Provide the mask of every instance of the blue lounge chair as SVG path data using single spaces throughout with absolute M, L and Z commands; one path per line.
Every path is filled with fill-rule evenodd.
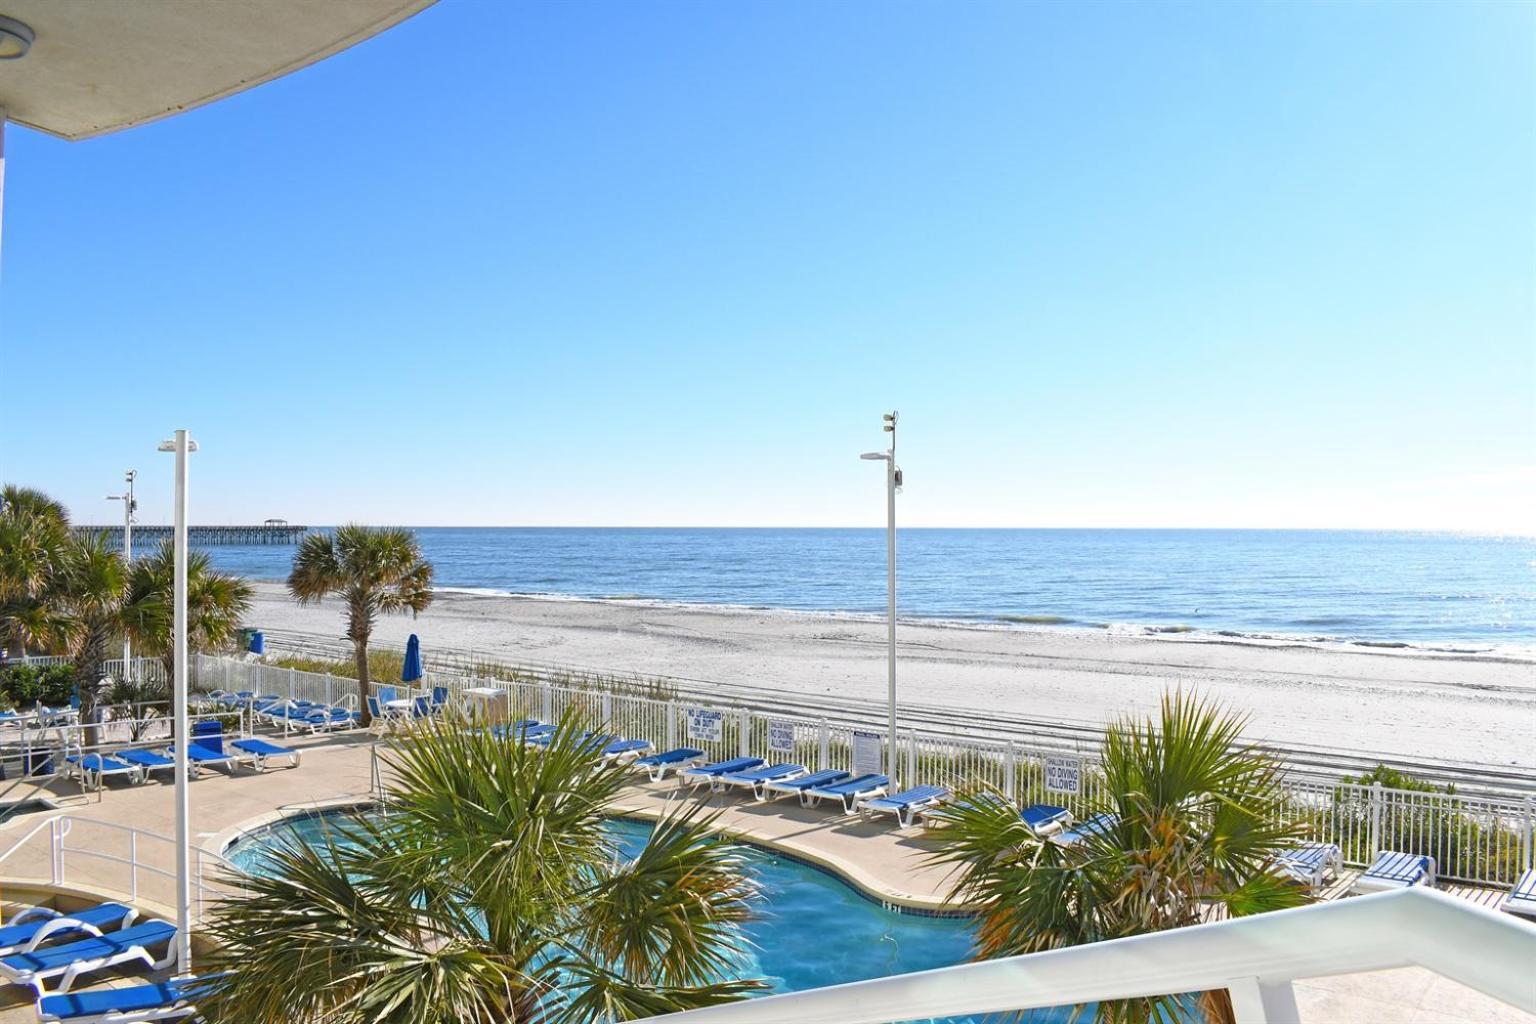
M 784 795 L 799 795 L 811 788 L 823 787 L 847 780 L 851 777 L 851 772 L 833 769 L 826 769 L 797 777 L 764 783 L 758 800 L 771 800 Z
M 1524 872 L 1499 907 L 1503 911 L 1536 919 L 1536 868 Z
M 150 773 L 157 770 L 174 769 L 175 763 L 174 759 L 151 750 L 125 749 L 116 752 L 116 757 L 121 760 L 137 766 L 141 769 L 146 779 Z
M 360 721 L 360 715 L 341 706 L 318 706 L 310 709 L 308 713 L 301 718 L 294 721 L 294 725 L 306 728 L 313 734 L 356 727 Z
M 42 1024 L 137 1024 L 173 1020 L 194 1016 L 197 1012 L 194 1001 L 206 993 L 219 976 L 173 980 L 167 982 L 77 993 L 63 993 L 45 996 L 36 1004 Z
M 886 813 L 895 815 L 901 828 L 910 827 L 914 822 L 916 815 L 926 809 L 937 806 L 951 795 L 951 791 L 945 787 L 929 785 L 919 785 L 888 796 L 856 799 L 854 807 L 862 813 Z
M 510 723 L 500 723 L 490 726 L 489 730 L 491 734 L 501 739 L 506 739 L 528 743 L 535 737 L 553 732 L 556 726 L 542 723 L 534 719 L 524 719 Z
M 148 921 L 128 928 L 56 946 L 0 957 L 0 976 L 12 984 L 29 985 L 40 997 L 48 994 L 45 986 L 51 979 L 58 979 L 57 991 L 66 992 L 80 976 L 127 963 L 143 963 L 155 971 L 167 967 L 175 958 L 174 946 L 175 926 L 162 921 Z M 152 952 L 162 946 L 164 950 L 158 957 Z
M 134 909 L 119 903 L 100 903 L 79 911 L 66 914 L 45 907 L 30 907 L 15 915 L 8 924 L 0 928 L 0 955 L 33 951 L 46 941 L 58 935 L 66 935 L 80 939 L 80 932 L 97 937 L 104 931 L 114 931 L 131 924 L 137 913 Z
M 434 715 L 440 715 L 446 710 L 449 699 L 449 689 L 444 686 L 436 686 L 432 688 L 431 697 L 431 710 Z
M 528 746 L 540 749 L 547 748 L 554 740 L 559 730 L 554 725 L 525 731 L 522 735 L 524 744 Z M 577 738 L 577 742 L 584 742 L 592 739 L 594 735 L 591 731 L 584 731 Z M 608 742 L 614 737 L 602 737 L 603 744 Z
M 621 761 L 625 759 L 638 757 L 655 747 L 649 740 L 635 739 L 619 739 L 609 743 L 603 748 L 602 753 L 604 760 L 613 761 Z
M 889 779 L 886 775 L 870 773 L 836 783 L 804 789 L 800 793 L 802 806 L 815 807 L 824 799 L 836 799 L 840 804 L 844 813 L 851 813 L 859 800 L 877 797 L 885 793 L 889 785 Z
M 276 758 L 288 758 L 291 767 L 298 768 L 300 763 L 300 751 L 280 746 L 259 738 L 251 737 L 231 740 L 230 747 L 242 754 L 247 755 L 256 771 L 264 771 L 269 760 Z
M 1071 815 L 1067 808 L 1046 804 L 1033 804 L 1019 811 L 1021 820 L 1036 836 L 1045 837 L 1056 833 L 1067 827 L 1071 821 Z
M 1435 881 L 1435 859 L 1428 856 L 1389 851 L 1380 851 L 1371 865 L 1352 883 L 1351 892 L 1357 894 L 1386 891 L 1421 885 L 1433 886 Z
M 1070 828 L 1059 832 L 1050 838 L 1061 846 L 1075 846 L 1095 836 L 1104 836 L 1119 825 L 1118 815 L 1110 813 L 1100 813 Z
M 232 755 L 208 747 L 200 743 L 194 742 L 188 744 L 189 774 L 195 777 L 203 767 L 227 767 L 232 774 L 237 765 L 237 759 Z M 175 748 L 168 748 L 168 752 L 173 752 Z
M 66 755 L 65 760 L 71 767 L 72 774 L 78 774 L 82 789 L 100 789 L 106 776 L 127 775 L 131 783 L 143 782 L 144 774 L 141 768 L 112 756 L 95 753 L 82 755 Z
M 805 775 L 807 770 L 803 765 L 791 763 L 778 763 L 744 771 L 732 772 L 717 776 L 711 782 L 711 789 L 716 792 L 722 792 L 727 787 L 742 787 L 750 789 L 755 799 L 761 801 L 763 797 L 763 788 L 768 782 L 783 781 Z
M 1298 845 L 1278 856 L 1275 867 L 1282 876 L 1306 885 L 1313 890 L 1318 890 L 1327 882 L 1336 877 L 1343 864 L 1342 852 L 1338 844 L 1315 842 Z
M 703 765 L 693 766 L 682 770 L 677 774 L 679 788 L 685 783 L 696 789 L 699 785 L 709 784 L 712 791 L 715 778 L 729 773 L 743 771 L 758 767 L 764 764 L 763 758 L 743 756 Z
M 700 748 L 680 747 L 656 754 L 641 757 L 632 763 L 647 772 L 652 782 L 662 782 L 669 770 L 681 771 L 685 767 L 696 764 L 703 759 L 704 753 Z

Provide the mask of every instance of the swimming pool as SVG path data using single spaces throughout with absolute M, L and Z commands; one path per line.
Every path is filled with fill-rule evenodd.
M 739 967 L 741 977 L 765 977 L 774 992 L 787 992 L 956 964 L 970 959 L 972 931 L 968 919 L 897 912 L 880 905 L 825 871 L 755 846 L 746 848 L 745 861 L 764 895 L 745 931 L 754 949 Z M 278 829 L 292 830 L 307 840 L 319 841 L 326 824 L 326 814 L 298 818 L 248 834 L 226 851 L 226 857 L 245 871 L 259 871 L 261 855 Z M 623 853 L 634 856 L 650 834 L 649 824 L 616 818 L 609 825 Z M 1061 1024 L 1069 1019 L 1064 1009 L 1031 1014 L 1027 1020 L 1041 1024 Z M 947 1018 L 942 1024 L 971 1024 L 976 1018 Z

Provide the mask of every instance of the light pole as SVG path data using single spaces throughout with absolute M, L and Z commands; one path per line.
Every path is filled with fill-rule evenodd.
M 118 500 L 124 502 L 123 554 L 125 569 L 132 564 L 132 528 L 136 506 L 134 495 L 135 470 L 128 470 L 125 474 L 127 489 L 123 495 L 108 495 L 106 500 Z M 131 641 L 125 630 L 123 644 L 123 677 L 126 682 L 129 678 L 131 671 Z
M 902 473 L 895 461 L 897 412 L 893 411 L 884 415 L 883 430 L 891 436 L 888 450 L 863 453 L 860 459 L 886 462 L 888 527 L 887 546 L 888 606 L 887 610 L 888 654 L 888 733 L 886 774 L 890 777 L 893 790 L 898 786 L 896 656 L 896 493 L 902 482 Z
M 191 896 L 188 779 L 188 749 L 189 735 L 188 712 L 187 628 L 188 553 L 187 498 L 188 455 L 198 448 L 185 429 L 177 429 L 173 439 L 161 442 L 158 451 L 175 453 L 173 665 L 173 708 L 175 735 L 175 779 L 177 870 L 177 971 L 183 975 L 191 970 Z

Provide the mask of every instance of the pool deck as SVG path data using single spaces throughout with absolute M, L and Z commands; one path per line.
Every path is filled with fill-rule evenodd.
M 834 807 L 803 809 L 793 797 L 759 804 L 740 791 L 712 796 L 703 787 L 694 795 L 670 781 L 639 781 L 628 787 L 614 808 L 620 814 L 652 819 L 682 801 L 704 803 L 717 814 L 717 827 L 840 874 L 872 898 L 911 908 L 942 908 L 951 879 L 947 869 L 925 861 L 934 846 L 920 828 L 898 830 L 889 816 L 870 820 L 835 813 Z M 359 733 L 329 737 L 291 737 L 281 742 L 304 751 L 299 769 L 271 768 L 265 774 L 205 772 L 189 786 L 194 844 L 216 853 L 245 829 L 292 814 L 367 801 L 372 794 L 369 736 Z M 1294 984 L 1304 1024 L 1536 1024 L 1535 1018 L 1420 968 L 1311 979 Z M 76 822 L 69 845 L 126 856 L 128 836 L 112 826 L 130 826 L 168 836 L 174 834 L 174 788 L 167 779 L 138 786 L 110 784 L 104 792 L 82 795 L 74 783 L 54 782 L 49 793 Z M 0 900 L 8 913 L 25 898 L 26 883 L 50 878 L 50 857 L 41 836 L 11 852 L 0 866 Z M 128 870 L 112 860 L 70 861 L 65 883 L 86 892 L 126 893 Z M 0 1024 L 37 1021 L 28 991 L 13 987 L 0 992 Z M 171 888 L 166 878 L 140 878 L 138 902 L 145 912 L 168 916 Z M 54 814 L 25 814 L 0 829 L 0 852 L 7 849 Z M 170 844 L 138 844 L 140 860 L 169 871 L 175 864 Z M 1450 892 L 1494 906 L 1502 892 L 1448 886 Z M 1329 895 L 1346 893 L 1352 872 L 1331 885 Z M 96 987 L 137 983 L 138 977 L 102 980 Z

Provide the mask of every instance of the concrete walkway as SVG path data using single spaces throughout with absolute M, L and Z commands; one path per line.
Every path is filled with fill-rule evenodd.
M 692 796 L 669 780 L 658 785 L 642 780 L 628 788 L 614 809 L 621 814 L 654 818 L 682 800 L 702 800 L 718 813 L 718 827 L 836 871 L 873 896 L 890 903 L 916 907 L 942 907 L 950 880 L 946 870 L 925 861 L 934 846 L 919 829 L 897 830 L 888 817 L 869 822 L 835 813 L 830 808 L 802 809 L 792 798 L 759 805 L 738 794 Z M 369 799 L 372 764 L 366 735 L 283 740 L 303 752 L 301 768 L 272 768 L 264 774 L 205 772 L 190 785 L 193 843 L 215 854 L 245 828 L 290 814 Z M 1295 988 L 1305 1024 L 1469 1024 L 1536 1024 L 1536 1019 L 1418 968 L 1302 981 Z M 174 834 L 174 789 L 166 780 L 139 786 L 109 784 L 104 792 L 82 797 L 73 783 L 56 783 L 50 791 L 69 805 L 60 809 L 74 820 L 68 847 L 127 858 L 129 851 L 125 825 L 169 836 Z M 0 900 L 11 906 L 36 899 L 25 883 L 50 880 L 52 871 L 44 826 L 42 835 L 9 853 L 0 864 Z M 123 864 L 70 852 L 64 884 L 86 892 L 127 893 L 132 880 Z M 169 878 L 145 869 L 137 879 L 138 902 L 146 913 L 169 916 L 172 890 Z M 29 993 L 15 988 L 0 994 L 0 1024 L 36 1021 Z M 140 862 L 167 873 L 174 868 L 173 845 L 140 840 L 136 850 Z M 1 853 L 52 815 L 34 814 L 20 817 L 0 830 Z M 140 979 L 131 977 L 97 984 L 130 984 Z

